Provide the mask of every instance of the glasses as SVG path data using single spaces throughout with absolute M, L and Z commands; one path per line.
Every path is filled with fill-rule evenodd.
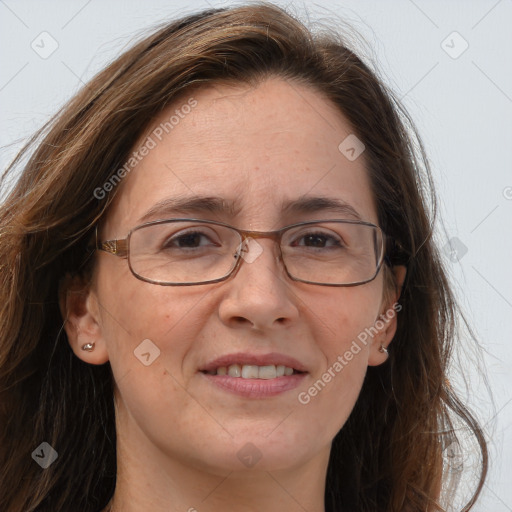
M 313 284 L 329 286 L 354 286 L 366 283 L 375 279 L 385 258 L 384 248 L 386 236 L 378 226 L 364 221 L 340 220 L 310 221 L 293 224 L 278 230 L 265 232 L 241 230 L 221 222 L 193 219 L 152 220 L 131 230 L 125 239 L 98 241 L 96 228 L 96 249 L 127 259 L 131 271 L 135 277 L 143 281 L 159 285 L 180 286 L 214 283 L 225 280 L 237 271 L 243 259 L 250 264 L 264 251 L 256 239 L 269 238 L 278 243 L 280 257 L 287 274 L 292 280 Z

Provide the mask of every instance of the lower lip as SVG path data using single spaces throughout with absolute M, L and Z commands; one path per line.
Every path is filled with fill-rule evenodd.
M 209 382 L 221 389 L 246 398 L 262 398 L 275 396 L 298 387 L 307 374 L 301 373 L 269 379 L 247 379 L 240 377 L 233 377 L 226 375 L 213 375 L 201 373 Z

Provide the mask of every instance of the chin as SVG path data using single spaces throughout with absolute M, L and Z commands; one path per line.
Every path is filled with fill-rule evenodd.
M 277 435 L 271 434 L 264 437 L 261 432 L 254 431 L 236 435 L 226 443 L 211 441 L 215 444 L 209 452 L 205 461 L 205 453 L 198 454 L 213 472 L 224 471 L 240 472 L 263 471 L 274 471 L 290 469 L 305 463 L 321 451 L 323 447 L 315 445 L 308 445 L 308 439 L 301 439 L 291 433 L 287 437 L 286 432 L 281 432 Z M 270 428 L 263 432 L 271 432 Z

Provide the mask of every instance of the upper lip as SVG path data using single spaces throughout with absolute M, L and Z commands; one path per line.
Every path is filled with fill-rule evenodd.
M 250 353 L 244 353 L 240 352 L 225 355 L 217 358 L 206 364 L 199 369 L 199 371 L 212 371 L 222 367 L 227 367 L 234 364 L 245 365 L 255 365 L 259 366 L 276 365 L 276 366 L 280 365 L 292 368 L 298 371 L 306 372 L 307 370 L 305 366 L 295 358 L 283 354 L 277 353 L 258 354 Z

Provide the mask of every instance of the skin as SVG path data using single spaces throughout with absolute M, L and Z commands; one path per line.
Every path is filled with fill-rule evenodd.
M 398 299 L 396 292 L 385 293 L 383 271 L 372 282 L 356 287 L 328 287 L 295 282 L 287 278 L 271 239 L 259 239 L 263 252 L 251 263 L 243 262 L 236 275 L 221 283 L 186 287 L 160 286 L 139 281 L 131 273 L 125 260 L 100 251 L 90 287 L 70 278 L 64 289 L 61 302 L 69 341 L 76 355 L 92 365 L 110 361 L 115 380 L 118 475 L 112 510 L 127 512 L 145 510 L 164 511 L 324 511 L 325 476 L 332 439 L 346 421 L 358 397 L 368 365 L 384 364 L 388 356 L 378 349 L 390 344 L 396 328 L 396 316 L 386 321 L 383 328 L 307 406 L 298 402 L 298 393 L 307 389 L 351 346 L 352 342 Z M 124 238 L 148 209 L 161 200 L 176 195 L 206 194 L 240 201 L 238 213 L 185 215 L 224 221 L 237 227 L 262 231 L 276 229 L 295 222 L 341 217 L 328 211 L 283 217 L 281 202 L 308 194 L 340 198 L 357 210 L 363 220 L 378 224 L 363 155 L 351 162 L 338 149 L 338 144 L 354 131 L 335 107 L 315 90 L 272 77 L 254 87 L 217 85 L 195 91 L 197 104 L 125 179 L 99 233 L 102 239 Z M 208 383 L 198 371 L 200 366 L 222 355 L 239 351 L 286 353 L 305 364 L 309 372 L 300 387 L 272 398 L 245 399 L 220 390 Z M 160 349 L 160 356 L 147 367 L 134 356 L 135 348 L 148 338 Z M 254 444 L 261 459 L 251 468 L 242 464 L 236 454 L 248 443 Z M 168 119 L 191 95 L 164 111 L 151 128 Z M 96 344 L 90 353 L 80 348 L 86 343 Z M 404 276 L 399 269 L 395 275 L 399 286 Z

